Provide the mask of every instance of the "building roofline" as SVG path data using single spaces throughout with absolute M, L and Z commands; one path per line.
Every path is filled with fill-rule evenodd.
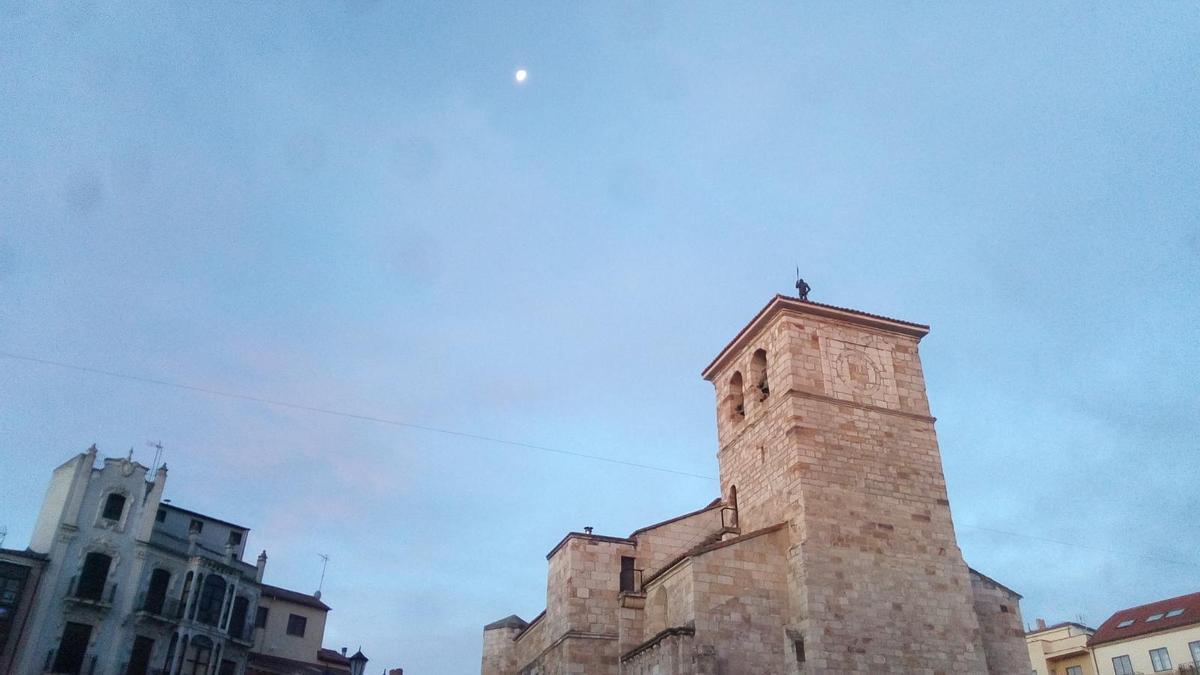
M 24 558 L 34 561 L 43 562 L 49 560 L 49 555 L 33 551 L 30 549 L 19 550 L 15 549 L 0 548 L 0 555 L 5 555 Z
M 991 583 L 1001 588 L 1020 599 L 1024 597 L 1022 595 L 1009 587 L 1005 585 L 969 566 L 968 567 L 969 572 L 974 574 Z
M 718 354 L 702 372 L 702 378 L 711 381 L 716 371 L 728 361 L 735 349 L 749 336 L 755 334 L 766 321 L 779 311 L 790 311 L 828 318 L 886 331 L 905 335 L 919 339 L 928 334 L 930 327 L 927 325 L 895 319 L 858 310 L 819 303 L 777 294 L 755 316 Z
M 521 631 L 529 624 L 517 615 L 513 614 L 488 624 L 484 627 L 484 631 L 505 628 L 516 628 Z
M 1070 621 L 1064 621 L 1047 626 L 1044 628 L 1037 628 L 1031 631 L 1028 631 L 1024 634 L 1028 637 L 1042 633 L 1067 627 L 1072 626 L 1094 633 L 1095 629 L 1079 623 Z
M 318 598 L 304 593 L 280 587 L 262 583 L 260 595 L 297 604 L 303 605 L 328 612 L 332 609 Z
M 547 611 L 548 610 L 544 609 L 530 621 L 526 625 L 518 634 L 513 637 L 513 641 L 519 640 L 526 634 L 536 625 L 545 618 Z
M 655 580 L 661 577 L 686 560 L 702 555 L 712 551 L 731 546 L 768 534 L 782 530 L 788 523 L 782 522 L 728 540 L 711 542 L 704 542 L 682 553 L 664 565 L 655 573 L 643 581 L 642 587 L 644 588 Z
M 213 516 L 178 506 L 166 501 L 160 501 L 160 507 L 172 509 L 182 513 L 207 519 L 207 520 L 249 532 L 251 528 L 241 525 L 219 518 Z
M 709 511 L 722 505 L 723 501 L 719 496 L 704 507 L 657 523 L 639 528 L 629 535 L 629 539 L 633 539 L 638 535 L 657 528 Z
M 610 543 L 628 545 L 636 547 L 636 540 L 628 538 L 600 535 L 576 532 L 572 531 L 563 537 L 546 556 L 547 560 L 553 557 L 570 539 L 574 538 L 583 539 L 600 543 Z

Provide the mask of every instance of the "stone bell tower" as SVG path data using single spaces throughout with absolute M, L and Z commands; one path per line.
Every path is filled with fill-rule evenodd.
M 736 490 L 740 531 L 749 532 L 781 523 L 789 525 L 789 639 L 808 672 L 988 672 L 969 572 L 956 543 L 938 447 L 918 353 L 918 341 L 929 332 L 926 326 L 778 295 L 732 341 L 702 373 L 717 389 L 720 486 L 727 497 Z

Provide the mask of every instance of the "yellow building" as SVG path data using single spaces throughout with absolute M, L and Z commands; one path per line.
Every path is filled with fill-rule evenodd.
M 1096 630 L 1078 623 L 1064 622 L 1047 626 L 1043 620 L 1038 619 L 1036 629 L 1026 634 L 1026 641 L 1034 675 L 1097 675 L 1087 641 Z

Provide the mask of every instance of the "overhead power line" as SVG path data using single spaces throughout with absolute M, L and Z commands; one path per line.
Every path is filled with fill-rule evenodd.
M 547 446 L 408 422 L 376 416 L 279 400 L 159 379 L 0 351 L 1 357 L 149 384 L 297 410 L 370 422 L 493 443 L 641 469 L 713 481 L 718 480 L 711 476 L 691 472 Z
M 706 475 L 547 446 L 407 422 L 375 416 L 290 402 L 124 373 L 52 360 L 0 351 L 0 357 L 132 381 L 274 406 L 364 421 L 505 445 L 548 453 L 574 457 L 618 465 L 712 481 L 718 480 Z M 1069 547 L 1088 549 L 1113 555 L 1136 557 L 1159 562 L 1196 567 L 1200 564 L 1103 548 L 1027 534 L 970 525 L 958 525 L 959 529 L 974 530 L 1051 543 Z

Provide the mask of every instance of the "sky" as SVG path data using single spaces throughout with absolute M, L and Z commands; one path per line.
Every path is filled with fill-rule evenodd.
M 932 325 L 921 351 L 960 546 L 968 563 L 1021 593 L 1024 619 L 1101 621 L 1121 608 L 1198 590 L 1200 365 L 1200 7 L 1193 3 L 391 3 L 48 3 L 0 0 L 0 353 L 0 516 L 8 547 L 25 547 L 52 468 L 96 442 L 102 454 L 152 461 L 151 440 L 165 445 L 172 503 L 252 527 L 247 550 L 268 550 L 267 583 L 313 592 L 329 554 L 323 597 L 332 607 L 325 646 L 363 648 L 370 673 L 399 665 L 415 675 L 476 671 L 483 625 L 514 612 L 529 620 L 545 607 L 546 554 L 570 529 L 617 535 L 701 507 L 717 496 L 714 392 L 698 372 L 775 293 L 790 291 L 798 265 L 815 300 Z M 349 417 L 259 403 L 42 363 L 31 358 L 348 413 Z M 361 419 L 371 417 L 666 468 L 707 479 Z

